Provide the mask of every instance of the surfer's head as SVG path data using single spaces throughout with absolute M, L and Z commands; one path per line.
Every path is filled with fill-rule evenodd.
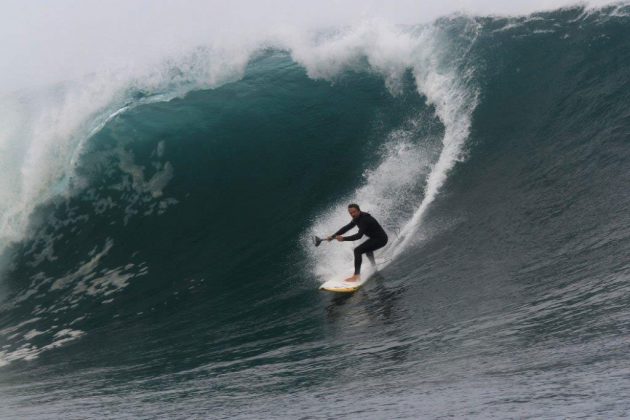
M 351 217 L 356 219 L 361 213 L 359 206 L 356 204 L 353 203 L 348 205 L 348 211 L 351 216 Z

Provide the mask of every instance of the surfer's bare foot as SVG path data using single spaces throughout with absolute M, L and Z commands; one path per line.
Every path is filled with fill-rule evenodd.
M 352 275 L 344 280 L 344 281 L 351 282 L 355 282 L 359 280 L 360 280 L 360 275 Z

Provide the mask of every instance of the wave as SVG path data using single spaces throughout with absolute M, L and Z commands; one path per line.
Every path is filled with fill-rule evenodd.
M 80 354 L 112 352 L 118 363 L 146 367 L 164 360 L 168 372 L 223 372 L 225 380 L 243 383 L 239 375 L 267 370 L 273 357 L 281 357 L 290 376 L 315 359 L 325 365 L 338 357 L 333 350 L 353 358 L 355 344 L 376 337 L 389 344 L 361 355 L 385 372 L 392 355 L 414 375 L 420 368 L 414 354 L 439 366 L 447 355 L 488 356 L 475 333 L 488 338 L 504 358 L 518 346 L 550 346 L 575 339 L 611 340 L 624 326 L 628 239 L 627 193 L 628 169 L 627 129 L 628 5 L 592 10 L 579 7 L 519 17 L 450 16 L 425 25 L 394 26 L 377 19 L 325 31 L 301 32 L 284 28 L 250 43 L 198 47 L 144 67 L 89 75 L 81 79 L 4 95 L 0 137 L 0 252 L 5 260 L 0 285 L 0 363 L 8 373 L 35 366 L 64 366 L 58 361 L 77 357 L 81 366 L 95 366 Z M 310 234 L 329 234 L 347 221 L 346 206 L 352 200 L 377 217 L 394 239 L 378 256 L 382 278 L 350 300 L 326 299 L 316 292 L 318 281 L 352 267 L 349 244 L 310 245 Z M 343 349 L 332 348 L 326 339 L 340 317 L 348 320 L 340 330 L 349 331 Z M 413 379 L 398 371 L 400 384 Z M 364 373 L 371 371 L 359 361 L 355 368 Z M 267 374 L 278 388 L 282 380 Z M 447 318 L 453 327 L 437 325 Z
M 457 158 L 458 150 L 464 140 L 471 111 L 474 107 L 474 93 L 465 92 L 465 82 L 457 72 L 457 66 L 466 67 L 464 63 L 446 63 L 467 46 L 449 49 L 438 27 L 404 29 L 376 21 L 370 21 L 328 36 L 295 34 L 272 40 L 265 40 L 254 46 L 237 48 L 236 52 L 213 48 L 198 48 L 188 55 L 166 62 L 147 74 L 119 73 L 93 76 L 79 83 L 59 85 L 41 92 L 9 96 L 4 106 L 14 111 L 9 117 L 20 115 L 19 119 L 8 119 L 14 128 L 6 131 L 2 143 L 10 144 L 2 162 L 5 169 L 4 182 L 0 189 L 4 205 L 0 209 L 1 255 L 7 246 L 26 238 L 34 209 L 57 197 L 71 194 L 84 183 L 76 177 L 76 169 L 86 141 L 120 113 L 139 105 L 176 98 L 194 89 L 215 88 L 228 82 L 242 78 L 248 61 L 270 47 L 288 51 L 294 61 L 305 67 L 310 78 L 333 80 L 346 71 L 374 71 L 383 77 L 389 90 L 394 94 L 401 92 L 404 74 L 411 70 L 419 92 L 436 105 L 437 114 L 446 124 L 444 157 L 438 161 L 439 168 L 431 179 L 431 197 L 435 194 L 446 172 Z M 472 36 L 467 32 L 459 36 Z

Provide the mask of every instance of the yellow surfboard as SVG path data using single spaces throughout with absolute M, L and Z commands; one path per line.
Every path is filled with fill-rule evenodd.
M 320 290 L 332 292 L 343 293 L 349 293 L 356 292 L 359 288 L 365 284 L 370 277 L 370 274 L 365 274 L 361 276 L 360 280 L 350 282 L 343 280 L 349 276 L 341 276 L 330 279 L 324 283 L 320 286 Z

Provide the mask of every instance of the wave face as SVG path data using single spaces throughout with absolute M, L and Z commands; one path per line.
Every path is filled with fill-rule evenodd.
M 393 27 L 374 20 L 311 37 L 273 38 L 237 51 L 206 47 L 133 78 L 93 76 L 79 82 L 11 94 L 3 99 L 8 117 L 1 143 L 0 222 L 0 414 L 27 417 L 59 417 L 70 410 L 79 417 L 335 417 L 390 418 L 447 415 L 466 417 L 621 417 L 629 411 L 628 349 L 630 290 L 630 111 L 630 8 L 622 5 L 592 11 L 576 8 L 512 18 L 453 16 L 424 26 Z M 351 296 L 331 296 L 316 289 L 327 276 L 351 271 L 352 244 L 310 244 L 311 234 L 326 235 L 347 222 L 346 204 L 355 201 L 381 221 L 393 240 L 377 255 L 380 271 L 361 291 Z

